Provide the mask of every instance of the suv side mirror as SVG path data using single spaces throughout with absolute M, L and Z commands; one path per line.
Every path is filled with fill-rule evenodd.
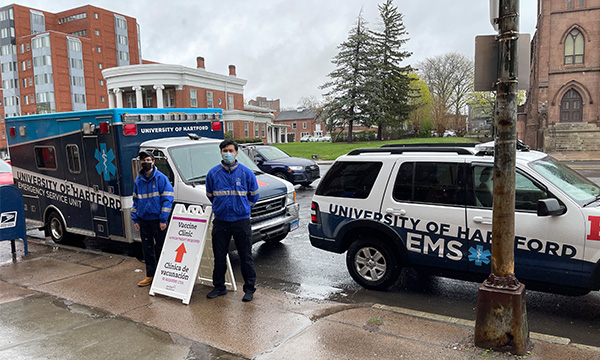
M 564 214 L 566 208 L 560 205 L 557 199 L 553 198 L 542 199 L 538 200 L 538 204 L 537 215 L 540 216 L 556 216 Z

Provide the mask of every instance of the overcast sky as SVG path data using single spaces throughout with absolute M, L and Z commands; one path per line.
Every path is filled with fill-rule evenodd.
M 281 99 L 282 108 L 296 107 L 301 97 L 315 96 L 319 101 L 323 92 L 318 87 L 328 80 L 327 74 L 333 70 L 332 59 L 337 52 L 337 46 L 346 39 L 361 9 L 369 28 L 376 30 L 380 25 L 378 7 L 383 1 L 364 0 L 228 0 L 95 0 L 89 4 L 136 18 L 141 28 L 142 55 L 145 60 L 196 67 L 196 56 L 204 56 L 207 71 L 227 75 L 229 63 L 237 67 L 237 76 L 248 81 L 244 93 L 246 101 L 263 95 L 269 99 Z M 474 36 L 495 33 L 489 22 L 489 2 L 485 0 L 422 0 L 416 1 L 394 0 L 403 17 L 409 40 L 404 47 L 413 54 L 405 63 L 414 65 L 426 58 L 452 52 L 457 52 L 474 58 Z M 80 6 L 83 2 L 74 0 L 20 0 L 17 4 L 55 13 Z M 536 0 L 521 0 L 520 32 L 534 34 L 536 22 Z

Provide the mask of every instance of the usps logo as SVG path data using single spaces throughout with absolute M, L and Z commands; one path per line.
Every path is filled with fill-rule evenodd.
M 17 211 L 12 211 L 10 212 L 5 212 L 0 214 L 0 229 L 7 228 L 15 227 L 16 225 L 17 215 Z

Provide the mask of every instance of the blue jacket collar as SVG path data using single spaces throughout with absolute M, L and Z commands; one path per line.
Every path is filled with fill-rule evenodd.
M 234 171 L 238 166 L 239 164 L 237 160 L 236 159 L 234 163 L 230 165 L 226 164 L 222 161 L 221 164 L 222 168 L 227 171 L 230 172 Z

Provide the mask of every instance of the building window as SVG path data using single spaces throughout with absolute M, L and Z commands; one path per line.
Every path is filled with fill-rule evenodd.
M 254 125 L 255 135 L 254 133 L 254 138 L 258 138 L 259 136 L 259 123 L 258 125 L 255 121 Z
M 21 45 L 20 43 L 19 49 L 20 47 L 20 52 L 23 53 L 25 52 L 25 47 L 23 42 Z
M 567 36 L 565 40 L 565 46 L 564 50 L 565 60 L 565 64 L 583 64 L 584 60 L 584 40 L 583 36 L 579 30 L 573 29 Z
M 23 88 L 26 88 L 27 86 L 27 78 L 25 78 L 21 79 L 23 80 Z
M 164 107 L 173 107 L 175 106 L 174 99 L 175 94 L 174 90 L 165 90 L 163 94 L 163 99 Z
M 192 107 L 196 107 L 198 106 L 197 99 L 197 93 L 196 89 L 190 89 L 190 106 Z
M 265 138 L 265 130 L 266 126 L 263 122 L 263 124 L 261 124 L 261 138 Z
M 28 96 L 24 96 L 25 105 L 29 105 L 29 98 Z
M 85 30 L 76 31 L 68 34 L 70 34 L 71 35 L 80 37 L 87 36 L 87 30 L 83 29 Z
M 100 36 L 100 31 L 98 30 L 96 30 L 94 31 L 96 36 Z
M 127 24 L 125 19 L 120 18 L 116 18 L 117 26 L 119 28 L 125 29 L 127 28 Z
M 21 67 L 24 72 L 26 69 L 26 62 L 24 61 L 22 61 L 22 66 Z
M 102 69 L 103 67 L 102 68 L 102 63 L 98 63 L 98 69 Z
M 303 122 L 303 129 L 306 129 L 307 127 L 307 123 L 305 122 Z
M 27 68 L 31 68 L 31 61 L 29 58 L 27 61 Z
M 81 166 L 79 149 L 77 145 L 73 144 L 70 144 L 66 146 L 67 161 L 68 167 L 68 168 L 71 173 L 73 173 L 77 174 L 81 172 Z
M 32 79 L 34 78 L 30 77 L 28 79 L 29 86 L 32 86 Z
M 232 122 L 227 122 L 227 132 L 231 134 L 231 135 L 233 139 L 234 131 L 234 123 Z
M 99 80 L 99 84 L 100 86 L 104 86 L 104 81 L 103 80 Z
M 582 122 L 582 98 L 580 94 L 574 89 L 570 89 L 563 97 L 561 103 L 560 122 Z
M 129 60 L 129 56 L 128 52 L 122 51 L 118 51 L 119 55 L 119 59 L 124 61 L 128 61 Z
M 297 129 L 297 125 L 294 121 L 294 123 L 292 123 L 292 129 Z
M 131 93 L 127 93 L 126 96 L 126 107 L 129 108 L 135 108 L 136 106 L 136 101 L 135 94 Z
M 118 35 L 118 43 L 124 45 L 128 45 L 128 40 L 127 36 L 122 35 Z
M 43 37 L 39 37 L 32 39 L 32 48 L 35 49 L 47 47 L 50 47 L 50 37 L 48 36 L 41 36 Z
M 29 43 L 26 43 L 26 51 L 29 51 L 30 49 L 30 47 Z
M 79 13 L 81 14 L 72 15 L 67 17 L 61 18 L 58 19 L 58 23 L 61 24 L 69 22 L 76 20 L 83 19 L 87 17 L 87 14 L 85 13 Z
M 81 52 L 81 42 L 76 39 L 69 39 L 69 47 L 71 51 L 77 52 Z
M 228 96 L 228 104 L 227 109 L 230 110 L 234 110 L 234 95 L 230 94 Z
M 99 54 L 101 51 L 101 47 L 98 46 L 96 49 Z
M 72 68 L 77 69 L 83 69 L 83 64 L 81 59 L 77 59 L 71 58 L 70 60 L 71 66 Z
M 101 96 L 100 99 L 101 102 L 105 102 L 105 97 L 103 96 Z
M 246 122 L 244 124 L 244 132 L 245 138 L 249 138 L 249 124 L 250 123 Z
M 213 108 L 214 106 L 213 96 L 213 92 L 211 91 L 207 91 L 207 108 Z
M 99 19 L 99 17 L 98 13 L 94 13 L 94 17 L 95 19 Z

